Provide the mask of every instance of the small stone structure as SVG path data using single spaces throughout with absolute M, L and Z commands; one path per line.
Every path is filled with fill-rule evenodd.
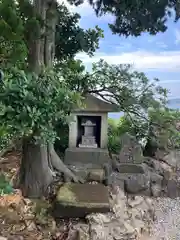
M 144 159 L 141 146 L 134 137 L 130 135 L 127 133 L 126 133 L 120 138 L 121 143 L 120 143 L 122 147 L 118 157 L 119 161 L 118 162 L 118 168 L 120 173 L 132 173 L 136 174 L 140 173 L 140 174 L 144 173 L 144 168 L 143 170 L 142 164 Z
M 57 195 L 56 199 L 54 203 L 53 215 L 57 218 L 71 217 L 72 218 L 85 218 L 88 214 L 96 212 L 97 213 L 106 213 L 110 211 L 109 195 L 107 187 L 106 187 L 102 184 L 86 184 L 70 183 L 66 183 L 59 189 Z
M 96 123 L 92 123 L 90 120 L 86 120 L 86 122 L 81 124 L 83 127 L 84 125 L 84 134 L 82 136 L 82 141 L 80 145 L 79 143 L 79 147 L 82 148 L 82 147 L 89 148 L 97 148 L 96 137 L 95 139 L 94 132 L 94 128 L 96 125 Z
M 108 139 L 108 112 L 115 112 L 119 111 L 118 106 L 114 104 L 110 104 L 92 95 L 88 94 L 85 98 L 83 102 L 84 108 L 80 109 L 79 108 L 75 109 L 71 114 L 72 120 L 69 125 L 69 146 L 65 153 L 65 158 L 64 162 L 68 165 L 78 165 L 87 164 L 92 167 L 98 167 L 104 164 L 109 162 L 109 155 L 107 147 Z

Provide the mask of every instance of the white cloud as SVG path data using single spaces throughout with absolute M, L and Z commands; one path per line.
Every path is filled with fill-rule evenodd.
M 100 59 L 104 59 L 106 61 L 110 64 L 133 64 L 136 69 L 146 70 L 150 70 L 171 71 L 180 71 L 180 51 L 168 51 L 154 52 L 146 51 L 138 50 L 140 51 L 129 52 L 125 52 L 117 54 L 113 54 L 97 53 L 94 57 L 90 58 L 85 54 L 81 53 L 77 55 L 77 58 L 82 60 L 85 64 L 91 64 L 92 62 L 96 62 L 100 60 Z
M 175 44 L 179 44 L 180 42 L 180 32 L 177 28 L 175 31 L 175 36 L 176 40 L 175 38 Z
M 92 8 L 86 0 L 83 4 L 82 4 L 77 7 L 74 5 L 69 4 L 67 0 L 58 0 L 59 3 L 64 3 L 70 11 L 79 13 L 82 16 L 88 16 L 94 14 L 94 12 Z
M 163 80 L 162 79 L 161 84 L 167 85 L 165 84 L 178 83 L 180 84 L 180 79 L 173 79 L 169 80 Z
M 168 45 L 161 41 L 157 42 L 156 41 L 156 46 L 160 48 L 167 49 L 168 47 Z
M 86 1 L 82 4 L 77 7 L 73 5 L 70 5 L 67 0 L 58 0 L 59 3 L 63 3 L 67 6 L 70 11 L 75 12 L 80 14 L 82 18 L 90 18 L 92 19 L 90 20 L 97 19 L 97 17 L 94 10 L 93 9 L 88 2 L 89 1 Z M 112 23 L 114 21 L 114 17 L 112 15 L 108 14 L 109 15 L 105 15 L 98 18 L 98 21 L 104 21 L 102 22 Z M 84 19 L 82 20 L 86 21 Z

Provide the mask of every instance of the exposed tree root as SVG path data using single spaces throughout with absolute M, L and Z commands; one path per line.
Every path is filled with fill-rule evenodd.
M 47 194 L 48 189 L 50 185 L 52 185 L 54 181 L 56 182 L 59 176 L 64 176 L 64 181 L 77 182 L 84 183 L 83 179 L 77 177 L 63 162 L 56 153 L 53 145 L 40 144 L 34 143 L 29 139 L 23 140 L 23 148 L 21 165 L 20 170 L 19 186 L 21 189 L 24 196 L 33 197 L 37 198 Z
M 54 169 L 58 172 L 63 174 L 66 182 L 67 181 L 79 182 L 83 183 L 84 181 L 83 179 L 76 176 L 63 162 L 59 157 L 55 151 L 54 148 L 53 144 L 48 146 L 50 158 L 50 162 L 53 168 Z

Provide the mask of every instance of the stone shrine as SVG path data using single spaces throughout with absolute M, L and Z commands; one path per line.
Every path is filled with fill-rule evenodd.
M 85 98 L 83 104 L 85 108 L 79 109 L 80 108 L 75 109 L 71 114 L 72 120 L 69 125 L 69 147 L 66 149 L 64 162 L 68 165 L 86 164 L 94 166 L 99 166 L 105 163 L 109 162 L 108 143 L 108 112 L 119 112 L 118 106 L 115 104 L 111 104 L 104 101 L 92 95 L 88 94 Z
M 94 135 L 94 128 L 96 125 L 97 124 L 93 123 L 89 120 L 88 120 L 84 123 L 82 123 L 82 126 L 84 126 L 84 135 L 82 135 L 82 143 L 80 144 L 79 145 L 80 148 L 84 147 L 91 148 L 97 148 L 96 139 Z

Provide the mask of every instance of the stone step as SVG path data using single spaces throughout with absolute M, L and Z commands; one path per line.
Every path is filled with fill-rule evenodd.
M 121 163 L 117 164 L 119 172 L 121 173 L 125 173 L 140 174 L 138 173 L 144 174 L 145 172 L 143 167 L 142 164 L 126 163 Z
M 102 184 L 92 184 L 84 183 L 86 184 L 72 183 L 66 183 L 58 190 L 56 199 L 53 205 L 53 216 L 56 218 L 83 218 L 87 215 L 91 213 L 102 213 L 109 212 L 110 210 L 109 195 L 107 187 Z

